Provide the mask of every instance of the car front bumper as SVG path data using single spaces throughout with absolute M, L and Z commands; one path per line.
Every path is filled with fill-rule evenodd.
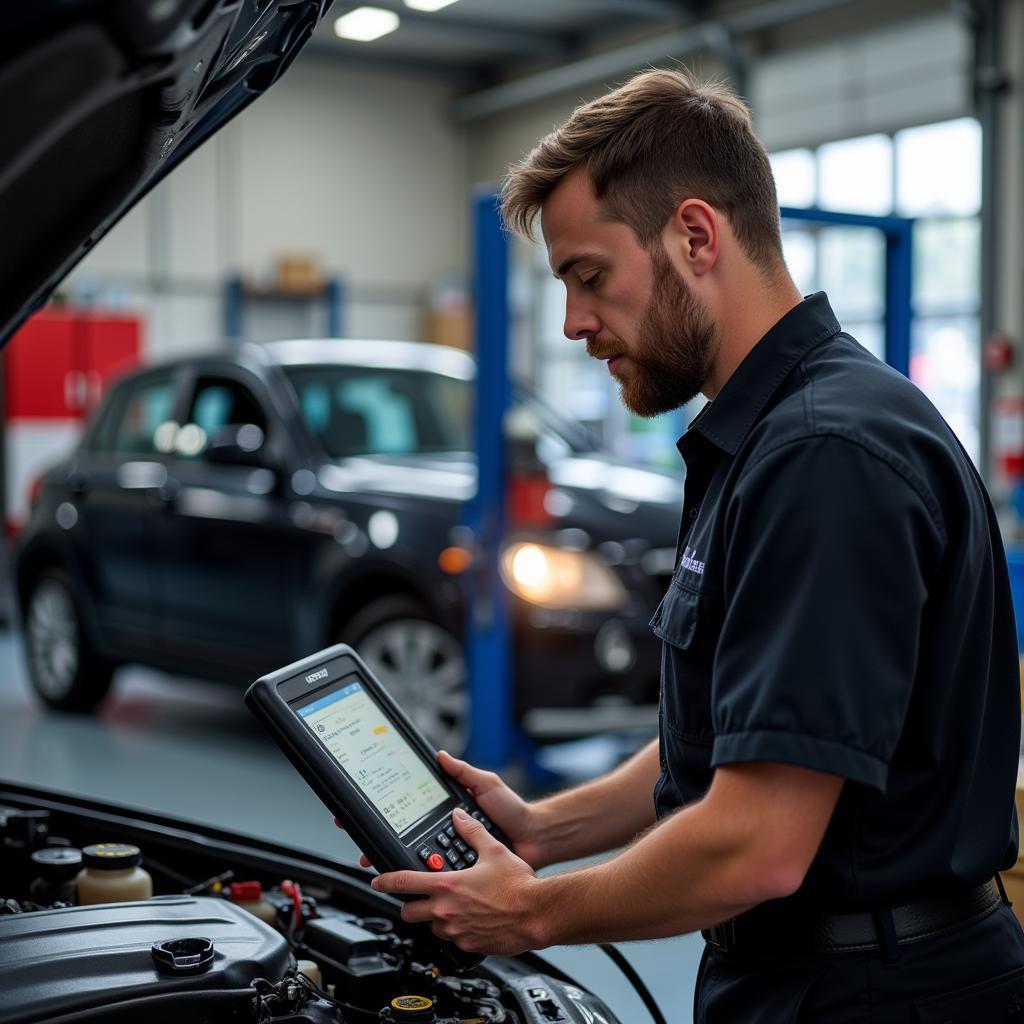
M 650 629 L 646 615 L 617 615 L 613 613 L 553 612 L 520 605 L 514 617 L 514 667 L 517 716 L 527 732 L 536 739 L 564 739 L 611 731 L 653 731 L 656 726 L 660 678 L 661 644 Z

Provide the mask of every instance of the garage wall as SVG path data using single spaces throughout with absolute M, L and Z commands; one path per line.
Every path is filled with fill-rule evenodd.
M 466 256 L 467 217 L 465 144 L 446 117 L 452 89 L 433 78 L 344 68 L 330 58 L 302 57 L 281 82 L 181 166 L 100 243 L 62 288 L 70 299 L 148 309 L 150 352 L 165 354 L 219 344 L 223 330 L 222 279 L 237 272 L 264 279 L 281 252 L 316 252 L 329 272 L 341 276 L 347 297 L 344 319 L 346 334 L 370 337 L 419 337 L 430 289 L 451 278 L 463 279 Z M 264 310 L 271 319 L 279 312 L 283 332 L 295 321 L 295 312 Z

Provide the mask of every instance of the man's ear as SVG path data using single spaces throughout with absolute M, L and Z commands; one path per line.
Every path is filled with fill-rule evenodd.
M 664 241 L 689 267 L 695 276 L 701 276 L 709 272 L 717 262 L 719 250 L 721 228 L 719 214 L 703 200 L 690 198 L 682 201 L 672 213 L 664 233 Z

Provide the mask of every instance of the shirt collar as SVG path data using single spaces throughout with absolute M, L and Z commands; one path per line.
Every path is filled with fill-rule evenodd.
M 772 396 L 799 361 L 814 347 L 842 330 L 823 291 L 807 297 L 784 316 L 758 341 L 727 381 L 716 398 L 702 410 L 679 441 L 680 450 L 692 433 L 696 431 L 730 455 L 735 454 Z

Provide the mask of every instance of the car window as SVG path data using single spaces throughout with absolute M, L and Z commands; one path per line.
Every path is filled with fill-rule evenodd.
M 285 371 L 294 386 L 305 424 L 319 440 L 327 454 L 335 458 L 368 454 L 407 454 L 468 450 L 470 382 L 428 372 L 330 366 L 287 367 Z
M 262 407 L 250 390 L 239 382 L 228 378 L 200 378 L 196 386 L 188 417 L 188 422 L 195 423 L 209 435 L 225 425 L 255 424 L 265 431 L 267 426 L 266 416 Z
M 175 448 L 177 454 L 186 457 L 193 457 L 201 454 L 218 431 L 228 426 L 256 425 L 266 436 L 267 428 L 267 417 L 262 406 L 249 388 L 231 377 L 200 377 L 196 383 L 185 424 L 177 436 Z
M 421 371 L 322 365 L 283 368 L 296 391 L 304 422 L 332 458 L 374 454 L 414 454 L 449 451 L 460 452 L 471 451 L 472 382 Z M 540 460 L 549 463 L 572 453 L 597 450 L 596 443 L 579 424 L 564 419 L 531 394 L 517 389 L 512 397 L 507 428 L 510 436 L 534 440 Z
M 170 419 L 173 410 L 175 387 L 173 377 L 151 378 L 122 389 L 108 414 L 104 418 L 97 433 L 95 447 L 124 454 L 143 455 L 153 454 L 157 451 L 155 436 L 159 427 Z

